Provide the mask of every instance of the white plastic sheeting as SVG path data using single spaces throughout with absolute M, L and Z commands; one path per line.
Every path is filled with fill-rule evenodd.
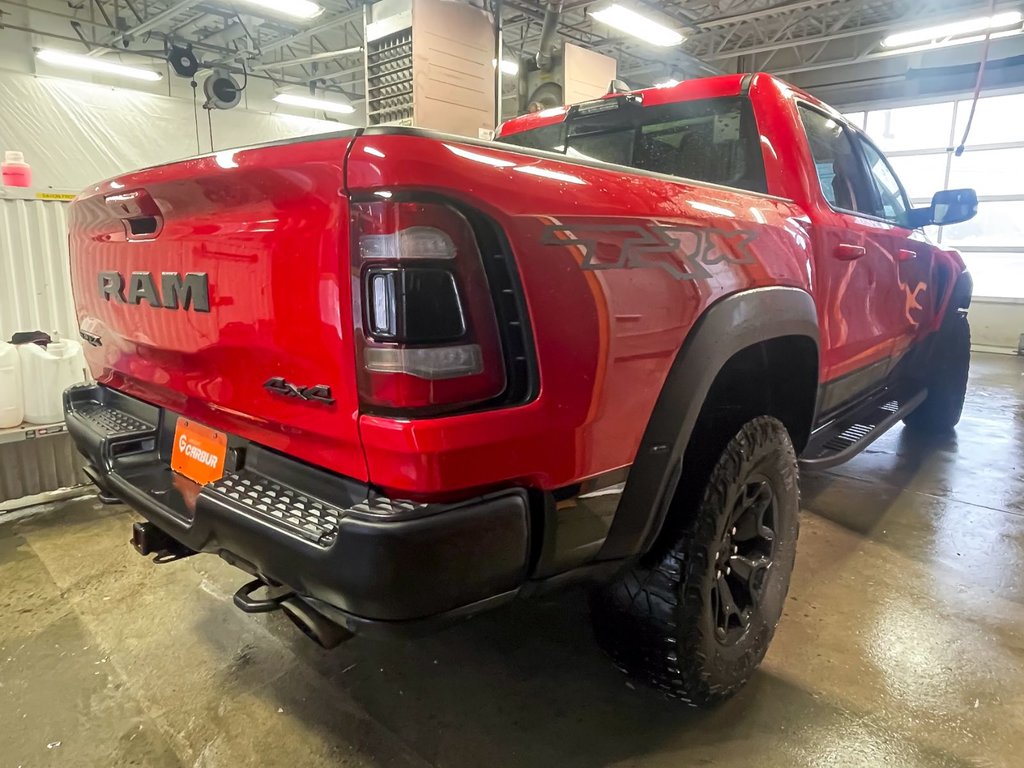
M 0 505 L 13 508 L 30 503 L 32 496 L 54 490 L 85 485 L 89 482 L 82 469 L 84 461 L 75 448 L 68 433 L 62 433 L 0 445 Z
M 40 330 L 50 333 L 57 331 L 62 337 L 78 339 L 78 328 L 70 285 L 67 226 L 67 203 L 59 201 L 8 199 L 0 198 L 0 338 L 8 341 L 14 332 Z
M 194 110 L 190 100 L 58 78 L 43 78 L 0 71 L 0 150 L 21 150 L 33 170 L 33 186 L 37 188 L 56 187 L 77 190 L 117 174 L 198 154 Z M 215 111 L 210 116 L 215 150 L 342 129 L 341 124 L 283 114 L 271 114 L 238 108 L 230 111 Z M 201 106 L 198 110 L 200 152 L 211 152 L 208 116 Z
M 70 285 L 67 237 L 67 202 L 48 200 L 0 198 L 0 338 L 7 340 L 17 331 L 39 330 L 73 339 L 79 338 Z M 66 433 L 0 444 L 0 503 L 60 488 L 80 485 L 88 481 L 81 470 L 82 462 Z

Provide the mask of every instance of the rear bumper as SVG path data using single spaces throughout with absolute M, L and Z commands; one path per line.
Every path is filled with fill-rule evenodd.
M 63 397 L 68 430 L 80 452 L 88 459 L 91 477 L 103 489 L 123 500 L 156 526 L 195 551 L 215 553 L 247 572 L 290 588 L 357 625 L 368 622 L 408 622 L 466 613 L 475 605 L 488 605 L 513 594 L 526 579 L 529 545 L 527 494 L 518 488 L 451 505 L 402 503 L 381 497 L 365 485 L 277 454 L 240 438 L 230 437 L 225 478 L 200 487 L 169 469 L 170 448 L 178 416 L 100 385 L 82 385 L 70 388 Z

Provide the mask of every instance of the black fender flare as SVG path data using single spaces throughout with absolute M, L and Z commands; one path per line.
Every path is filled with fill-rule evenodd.
M 973 295 L 973 278 L 969 271 L 964 270 L 957 275 L 948 306 L 948 311 L 953 311 L 966 310 L 970 307 Z
M 738 352 L 757 343 L 788 336 L 808 336 L 819 348 L 819 327 L 813 297 L 802 288 L 780 287 L 757 288 L 732 294 L 715 302 L 698 319 L 674 360 L 648 422 L 607 536 L 596 560 L 613 560 L 627 558 L 644 552 L 653 542 L 664 522 L 682 470 L 685 450 L 712 384 L 727 362 Z

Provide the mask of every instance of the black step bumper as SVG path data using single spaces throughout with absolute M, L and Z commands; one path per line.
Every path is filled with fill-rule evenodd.
M 362 483 L 293 460 L 236 437 L 229 437 L 228 467 L 223 479 L 202 487 L 171 471 L 168 461 L 178 415 L 99 385 L 78 385 L 64 394 L 67 429 L 89 464 L 89 474 L 102 489 L 118 497 L 164 531 L 194 551 L 215 553 L 251 574 L 291 588 L 351 626 L 421 621 L 461 615 L 513 596 L 526 577 L 529 547 L 528 507 L 525 491 L 514 489 L 448 505 L 411 503 L 384 498 Z

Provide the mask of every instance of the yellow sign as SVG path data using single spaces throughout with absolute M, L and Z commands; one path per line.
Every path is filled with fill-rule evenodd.
M 62 193 L 38 192 L 35 195 L 37 199 L 46 200 L 58 200 L 71 201 L 77 196 L 72 193 Z

